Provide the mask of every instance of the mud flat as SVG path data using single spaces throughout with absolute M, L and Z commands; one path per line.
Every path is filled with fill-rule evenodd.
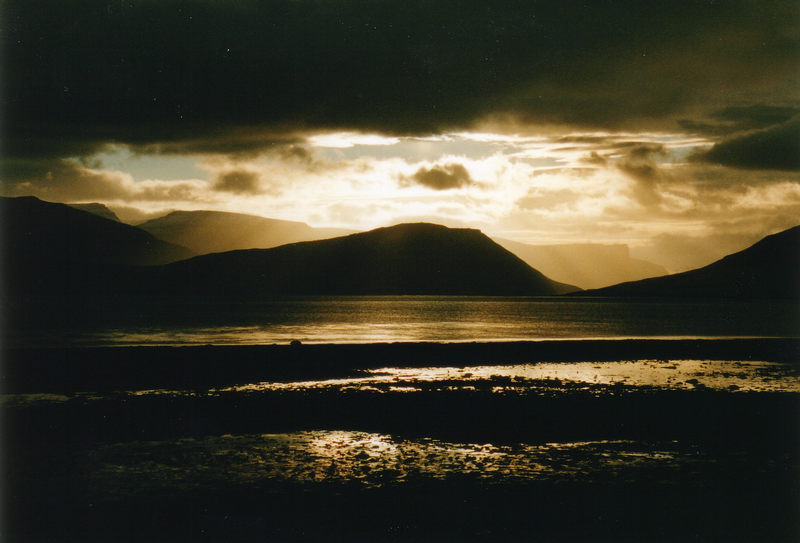
M 797 340 L 756 339 L 752 340 L 652 340 L 525 342 L 508 344 L 412 344 L 82 349 L 14 351 L 3 371 L 3 541 L 797 541 L 800 531 L 796 513 L 800 504 L 800 375 Z

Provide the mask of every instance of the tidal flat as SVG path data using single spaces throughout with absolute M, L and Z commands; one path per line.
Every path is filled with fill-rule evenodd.
M 3 369 L 4 489 L 3 540 L 16 541 L 299 541 L 627 541 L 794 541 L 800 533 L 795 513 L 800 505 L 799 427 L 800 379 L 796 340 L 751 340 L 526 342 L 511 344 L 466 344 L 242 347 L 26 350 L 13 352 Z

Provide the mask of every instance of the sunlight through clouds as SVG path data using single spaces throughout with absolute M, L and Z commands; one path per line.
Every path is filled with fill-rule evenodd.
M 332 133 L 311 136 L 308 140 L 311 145 L 317 147 L 344 148 L 348 148 L 358 146 L 373 146 L 394 145 L 400 141 L 398 138 L 386 137 L 374 134 L 344 133 Z
M 174 155 L 133 153 L 124 145 L 109 146 L 96 155 L 56 163 L 45 176 L 18 186 L 16 190 L 62 201 L 99 202 L 152 216 L 176 209 L 216 209 L 354 230 L 369 229 L 401 222 L 421 221 L 480 228 L 487 233 L 530 243 L 623 243 L 646 250 L 659 235 L 712 236 L 731 229 L 741 236 L 755 236 L 759 218 L 777 210 L 772 228 L 789 227 L 800 209 L 800 184 L 795 173 L 737 170 L 692 160 L 713 145 L 706 137 L 679 133 L 594 131 L 536 135 L 460 131 L 429 136 L 387 136 L 357 132 L 313 132 L 286 144 L 277 142 L 257 152 Z M 166 179 L 151 178 L 148 174 L 158 170 L 170 173 Z M 750 220 L 746 229 L 732 226 Z

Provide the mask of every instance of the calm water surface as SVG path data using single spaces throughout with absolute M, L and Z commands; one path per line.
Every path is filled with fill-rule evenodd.
M 7 332 L 7 341 L 12 345 L 161 345 L 214 344 L 225 345 L 286 343 L 294 339 L 307 343 L 354 343 L 412 341 L 493 341 L 538 339 L 656 337 L 760 337 L 800 335 L 800 304 L 774 301 L 691 301 L 657 300 L 635 301 L 605 298 L 470 297 L 402 296 L 374 296 L 370 297 L 317 297 L 287 298 L 264 302 L 230 304 L 199 301 L 194 304 L 167 304 L 129 309 L 124 316 L 97 315 L 93 322 L 72 323 L 67 315 L 58 326 Z

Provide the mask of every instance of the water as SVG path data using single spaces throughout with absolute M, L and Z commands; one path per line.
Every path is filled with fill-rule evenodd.
M 188 530 L 187 540 L 331 540 L 330 534 L 347 534 L 347 540 L 464 540 L 452 534 L 501 534 L 484 540 L 594 540 L 604 530 L 627 541 L 674 526 L 662 540 L 712 539 L 792 540 L 796 507 L 797 398 L 800 393 L 800 368 L 795 364 L 761 360 L 701 360 L 689 349 L 684 358 L 592 360 L 593 342 L 587 342 L 585 361 L 523 363 L 499 360 L 427 367 L 401 367 L 401 360 L 379 367 L 269 381 L 247 380 L 176 389 L 79 389 L 75 392 L 0 395 L 0 405 L 11 433 L 10 489 L 22 505 L 24 523 L 49 533 L 35 540 L 58 540 L 51 535 L 105 529 L 103 540 L 134 532 L 133 540 L 181 540 L 168 530 Z M 539 299 L 382 297 L 378 298 L 306 298 L 240 305 L 199 303 L 189 307 L 151 308 L 127 319 L 106 319 L 40 332 L 18 330 L 17 343 L 38 345 L 233 344 L 304 342 L 451 341 L 583 338 L 797 336 L 798 305 L 782 303 L 709 301 L 701 302 Z M 232 349 L 214 348 L 223 376 Z M 563 537 L 566 526 L 581 529 L 577 537 Z M 156 367 L 143 358 L 142 373 Z M 320 528 L 310 538 L 308 526 Z
M 625 477 L 646 477 L 667 481 L 703 470 L 714 460 L 699 447 L 681 445 L 674 441 L 654 443 L 629 440 L 603 440 L 582 442 L 502 445 L 449 442 L 430 438 L 406 439 L 383 434 L 340 430 L 315 430 L 289 433 L 191 438 L 162 442 L 137 442 L 115 444 L 90 452 L 96 467 L 91 479 L 98 491 L 112 496 L 145 494 L 154 488 L 194 490 L 261 485 L 279 482 L 344 484 L 351 483 L 368 488 L 402 484 L 410 481 L 430 479 L 442 481 L 457 477 L 474 479 L 489 484 L 531 481 L 574 481 L 593 482 L 615 480 Z
M 409 393 L 435 390 L 460 391 L 487 388 L 496 394 L 512 393 L 518 395 L 558 389 L 567 385 L 594 386 L 598 393 L 607 393 L 607 385 L 623 385 L 631 387 L 647 387 L 665 390 L 718 390 L 746 392 L 800 392 L 800 369 L 792 364 L 756 361 L 662 360 L 629 360 L 631 361 L 550 363 L 448 367 L 408 368 L 391 367 L 362 371 L 363 376 L 298 382 L 271 382 L 251 383 L 223 388 L 222 392 L 305 391 L 315 390 L 366 391 L 381 393 Z M 139 391 L 138 394 L 178 393 L 174 391 Z
M 347 540 L 461 540 L 478 533 L 478 540 L 596 540 L 599 532 L 628 535 L 611 540 L 640 540 L 643 534 L 665 533 L 664 540 L 715 539 L 790 540 L 796 526 L 797 400 L 800 389 L 798 364 L 755 359 L 703 360 L 689 349 L 677 359 L 592 360 L 596 342 L 586 342 L 583 362 L 491 360 L 404 368 L 400 359 L 385 366 L 267 381 L 228 379 L 226 356 L 241 349 L 199 349 L 219 357 L 220 383 L 148 390 L 125 382 L 118 388 L 83 389 L 0 395 L 0 407 L 6 421 L 10 488 L 25 524 L 46 534 L 29 540 L 59 540 L 64 534 L 103 535 L 98 541 L 132 533 L 130 540 L 182 540 L 199 540 L 331 540 L 331 534 L 347 534 Z M 697 338 L 800 336 L 800 304 L 783 302 L 451 297 L 308 297 L 239 304 L 202 301 L 189 305 L 109 306 L 90 316 L 63 314 L 27 327 L 6 328 L 4 342 L 21 346 L 226 345 L 285 343 L 295 339 L 305 343 L 444 342 L 546 339 Z M 143 357 L 140 374 L 160 369 Z M 564 537 L 568 527 L 579 527 L 578 537 Z M 112 371 L 115 355 L 103 354 Z
M 121 315 L 118 307 L 99 313 L 92 319 L 73 322 L 70 315 L 62 315 L 58 323 L 6 331 L 6 342 L 11 345 L 91 346 L 219 344 L 232 345 L 287 343 L 295 339 L 307 343 L 325 343 L 503 341 L 537 339 L 642 338 L 797 337 L 800 333 L 800 304 L 780 301 L 686 300 L 632 300 L 604 298 L 468 297 L 411 296 L 370 296 L 366 297 L 301 297 L 249 303 L 216 303 L 201 301 L 191 304 L 163 304 L 129 308 Z

